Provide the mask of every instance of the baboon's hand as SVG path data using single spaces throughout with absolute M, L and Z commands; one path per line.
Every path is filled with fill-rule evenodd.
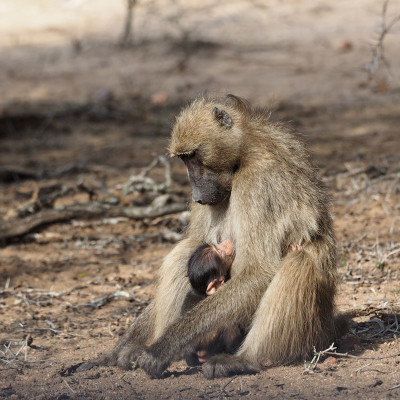
M 160 378 L 162 374 L 169 365 L 171 363 L 167 360 L 162 358 L 162 353 L 158 353 L 153 350 L 151 345 L 151 347 L 144 351 L 138 359 L 137 366 L 142 369 L 152 378 Z
M 135 363 L 144 350 L 144 346 L 139 344 L 133 343 L 127 343 L 125 342 L 118 345 L 108 353 L 96 360 L 82 364 L 77 370 L 82 371 L 92 368 L 94 366 L 118 366 L 124 369 L 130 369 L 135 366 Z
M 135 344 L 136 343 L 130 343 L 132 344 L 127 344 L 121 348 L 117 354 L 116 363 L 113 365 L 117 365 L 122 368 L 126 369 L 130 369 L 135 366 L 136 362 L 145 349 L 144 346 Z

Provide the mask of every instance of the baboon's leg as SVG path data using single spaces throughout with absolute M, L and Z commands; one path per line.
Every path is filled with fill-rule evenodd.
M 186 239 L 178 244 L 169 254 L 165 259 L 160 269 L 158 286 L 156 296 L 154 300 L 132 324 L 116 345 L 111 351 L 100 358 L 96 363 L 100 365 L 117 365 L 123 368 L 130 368 L 143 351 L 145 345 L 151 344 L 155 339 L 161 335 L 166 327 L 172 322 L 179 317 L 180 310 L 189 287 L 188 280 L 186 276 L 187 263 L 189 258 L 195 249 L 199 244 L 198 240 Z
M 208 378 L 222 377 L 237 374 L 245 374 L 257 372 L 264 362 L 285 363 L 306 357 L 312 350 L 314 345 L 318 349 L 328 345 L 334 334 L 333 300 L 336 278 L 334 272 L 328 270 L 330 266 L 319 264 L 316 255 L 309 252 L 313 249 L 292 252 L 287 255 L 264 295 L 255 314 L 250 330 L 236 355 L 222 354 L 211 358 L 203 366 L 203 373 Z
M 319 349 L 330 344 L 335 332 L 334 321 L 334 298 L 336 282 L 335 265 L 326 265 L 327 261 L 319 259 L 318 254 L 322 254 L 310 244 L 300 251 L 288 253 L 262 299 L 256 313 L 250 330 L 238 353 L 241 356 L 252 362 L 265 362 L 284 363 L 306 358 L 315 347 Z
M 154 301 L 154 308 L 155 322 L 153 334 L 151 342 L 159 338 L 163 333 L 167 326 L 179 318 L 183 303 L 190 288 L 190 284 L 187 275 L 187 268 L 189 259 L 195 250 L 201 243 L 196 239 L 188 238 L 179 243 L 169 254 L 162 265 L 159 272 L 159 280 L 156 295 Z
M 266 278 L 259 274 L 246 270 L 233 277 L 214 294 L 199 302 L 196 306 L 169 325 L 158 339 L 148 347 L 138 360 L 138 365 L 152 377 L 160 377 L 171 362 L 178 359 L 192 349 L 193 343 L 197 343 L 205 333 L 223 329 L 227 324 L 236 323 L 242 326 L 249 326 L 253 315 L 268 285 Z

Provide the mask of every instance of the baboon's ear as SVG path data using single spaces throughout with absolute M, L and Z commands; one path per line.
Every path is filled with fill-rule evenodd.
M 219 108 L 215 107 L 213 109 L 213 114 L 215 118 L 220 124 L 220 125 L 225 127 L 228 129 L 230 129 L 233 125 L 233 121 L 231 117 L 226 111 L 218 109 Z

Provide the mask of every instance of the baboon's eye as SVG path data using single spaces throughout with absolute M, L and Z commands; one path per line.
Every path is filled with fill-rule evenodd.
M 193 152 L 186 154 L 182 154 L 178 155 L 178 156 L 181 160 L 185 162 L 190 160 L 194 158 L 196 155 L 196 151 L 193 151 Z

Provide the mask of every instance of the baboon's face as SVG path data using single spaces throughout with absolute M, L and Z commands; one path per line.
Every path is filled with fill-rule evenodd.
M 202 100 L 196 102 L 189 108 L 183 111 L 178 117 L 172 132 L 169 150 L 170 156 L 177 156 L 182 159 L 186 166 L 193 194 L 193 201 L 206 205 L 216 205 L 229 200 L 234 177 L 240 165 L 240 158 L 242 142 L 242 132 L 239 121 L 240 113 L 233 107 L 225 109 L 219 104 L 210 104 Z
M 228 174 L 214 171 L 209 167 L 205 166 L 202 161 L 199 151 L 195 151 L 188 155 L 181 155 L 180 157 L 185 164 L 187 168 L 189 180 L 192 187 L 192 195 L 193 201 L 206 205 L 216 205 L 228 199 L 230 192 L 232 178 Z

